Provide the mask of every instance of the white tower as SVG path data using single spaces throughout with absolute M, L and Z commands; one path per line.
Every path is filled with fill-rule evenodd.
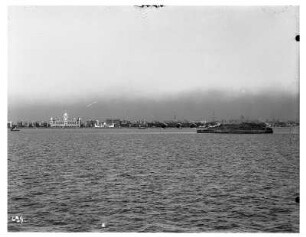
M 64 126 L 67 126 L 68 124 L 68 114 L 65 112 L 63 116 Z

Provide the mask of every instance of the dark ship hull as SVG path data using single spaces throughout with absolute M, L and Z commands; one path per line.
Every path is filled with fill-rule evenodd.
M 222 124 L 218 126 L 212 127 L 197 128 L 197 133 L 212 133 L 231 134 L 269 134 L 273 133 L 273 129 L 269 127 L 262 123 L 259 124 L 255 123 L 244 123 L 240 124 Z

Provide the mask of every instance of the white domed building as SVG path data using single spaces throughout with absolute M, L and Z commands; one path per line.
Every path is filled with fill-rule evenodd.
M 62 119 L 56 118 L 50 118 L 50 127 L 80 127 L 81 125 L 81 118 L 74 118 L 70 120 L 67 113 L 64 113 Z

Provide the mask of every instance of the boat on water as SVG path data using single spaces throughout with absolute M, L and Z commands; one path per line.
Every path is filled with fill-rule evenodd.
M 11 131 L 20 131 L 18 128 L 17 130 L 17 126 L 13 126 L 11 129 Z
M 262 123 L 242 122 L 244 123 L 234 124 L 225 124 L 217 123 L 213 125 L 204 126 L 197 129 L 197 133 L 215 133 L 236 134 L 269 134 L 273 133 L 273 129 L 265 124 L 266 123 Z

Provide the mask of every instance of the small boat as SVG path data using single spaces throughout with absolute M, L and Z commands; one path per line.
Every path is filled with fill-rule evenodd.
M 13 126 L 11 129 L 11 131 L 20 131 L 18 128 L 17 130 L 17 126 Z

